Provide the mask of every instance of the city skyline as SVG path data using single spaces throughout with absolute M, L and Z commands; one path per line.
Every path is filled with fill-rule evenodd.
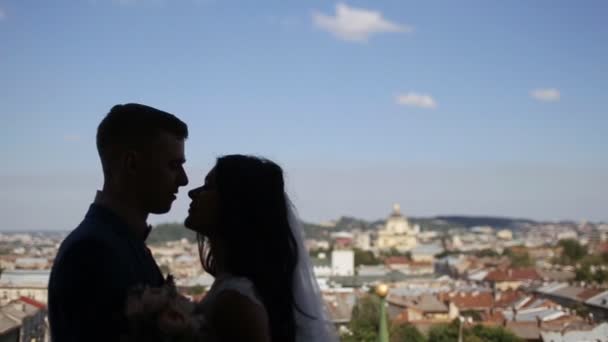
M 186 191 L 200 184 L 216 156 L 228 153 L 248 153 L 270 157 L 285 168 L 290 197 L 305 221 L 320 222 L 348 215 L 369 220 L 385 218 L 396 201 L 407 216 L 465 215 L 513 217 L 540 220 L 607 221 L 608 159 L 602 156 L 608 147 L 606 101 L 608 66 L 608 26 L 603 22 L 608 6 L 603 0 L 575 4 L 570 1 L 432 3 L 424 1 L 313 1 L 295 3 L 272 0 L 263 5 L 241 1 L 187 0 L 94 0 L 45 2 L 0 0 L 0 75 L 0 156 L 4 162 L 0 175 L 0 213 L 6 230 L 69 230 L 78 225 L 102 180 L 94 140 L 96 125 L 115 103 L 140 102 L 174 113 L 190 125 L 191 138 L 186 142 L 187 170 L 191 183 L 181 190 L 170 214 L 149 218 L 151 223 L 182 221 L 189 206 Z

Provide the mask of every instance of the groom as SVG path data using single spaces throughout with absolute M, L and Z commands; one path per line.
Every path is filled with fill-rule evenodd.
M 80 225 L 70 233 L 61 245 L 50 275 L 48 305 L 52 342 L 101 341 L 117 341 L 126 330 L 125 301 L 129 289 L 137 285 L 160 286 L 163 282 L 163 277 L 144 241 L 151 230 L 146 221 L 149 213 L 161 214 L 169 211 L 180 187 L 187 184 L 188 180 L 183 168 L 184 160 L 184 142 L 188 135 L 187 125 L 173 115 L 154 108 L 138 104 L 115 105 L 100 124 L 97 131 L 97 145 L 104 176 L 103 189 L 99 191 Z

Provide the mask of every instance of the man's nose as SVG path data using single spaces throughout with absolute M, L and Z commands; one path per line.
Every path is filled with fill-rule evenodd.
M 183 186 L 187 185 L 189 181 L 187 175 L 183 169 L 180 175 L 179 184 L 179 186 Z

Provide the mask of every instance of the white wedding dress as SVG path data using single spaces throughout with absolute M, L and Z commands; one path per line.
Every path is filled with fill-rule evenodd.
M 240 277 L 227 274 L 217 276 L 211 288 L 207 293 L 201 302 L 197 304 L 196 312 L 205 316 L 209 314 L 214 303 L 222 292 L 227 291 L 234 291 L 246 297 L 254 303 L 261 306 L 263 310 L 266 310 L 259 295 L 258 295 L 254 285 L 250 280 L 244 277 Z M 296 324 L 300 326 L 296 330 L 296 342 L 330 342 L 337 341 L 337 337 L 330 332 L 323 331 L 314 325 L 304 324 L 306 320 L 301 318 L 301 314 L 296 313 Z M 214 342 L 218 340 L 213 328 L 210 324 L 204 324 L 202 327 L 205 342 Z
M 265 308 L 260 298 L 257 293 L 253 284 L 250 280 L 244 277 L 239 277 L 228 274 L 217 276 L 212 286 L 203 299 L 203 300 L 196 305 L 195 313 L 202 315 L 204 317 L 209 315 L 217 299 L 222 292 L 229 291 L 234 291 L 246 297 L 254 303 L 261 306 L 265 311 Z M 218 339 L 212 325 L 206 323 L 201 327 L 204 338 L 204 342 L 216 342 Z
M 212 286 L 203 299 L 198 305 L 197 311 L 203 312 L 209 312 L 209 309 L 213 306 L 215 301 L 220 294 L 225 291 L 234 291 L 246 297 L 256 304 L 257 304 L 264 308 L 264 306 L 253 284 L 249 279 L 228 274 L 224 274 L 215 278 L 215 280 Z

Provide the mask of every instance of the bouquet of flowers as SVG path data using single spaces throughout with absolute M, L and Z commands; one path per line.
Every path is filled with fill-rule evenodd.
M 178 293 L 173 277 L 169 274 L 164 284 L 161 288 L 140 287 L 133 290 L 127 297 L 126 314 L 129 327 L 129 332 L 126 341 L 133 342 L 200 342 L 204 340 L 202 334 L 205 321 L 203 315 L 197 315 L 194 311 L 195 305 L 187 298 Z

